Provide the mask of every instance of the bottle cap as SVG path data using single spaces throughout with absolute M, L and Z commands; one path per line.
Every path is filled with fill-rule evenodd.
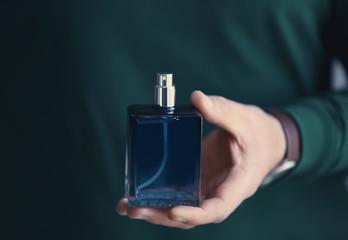
M 173 83 L 173 74 L 171 73 L 158 73 L 157 75 L 157 79 L 155 87 L 154 96 L 154 105 L 160 107 L 167 108 L 171 108 L 175 106 L 175 86 Z

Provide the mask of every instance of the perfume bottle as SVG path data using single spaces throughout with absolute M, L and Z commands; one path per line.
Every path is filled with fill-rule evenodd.
M 201 147 L 202 137 L 202 117 L 193 106 L 175 106 L 175 85 L 173 85 L 173 75 L 170 73 L 158 73 L 154 94 L 154 105 L 132 105 L 128 107 L 128 130 L 126 156 L 126 175 L 125 188 L 129 206 L 134 207 L 172 207 L 180 205 L 195 206 L 199 206 L 200 198 Z

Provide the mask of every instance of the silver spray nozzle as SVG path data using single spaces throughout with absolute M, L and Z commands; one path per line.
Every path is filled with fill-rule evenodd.
M 155 106 L 164 107 L 170 108 L 175 106 L 175 86 L 173 83 L 173 74 L 171 73 L 158 73 L 157 75 L 157 79 L 155 87 L 154 98 L 154 104 Z

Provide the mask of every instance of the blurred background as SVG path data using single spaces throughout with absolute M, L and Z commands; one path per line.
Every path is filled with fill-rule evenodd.
M 342 58 L 333 46 L 340 47 L 344 44 L 334 42 L 336 28 L 332 16 L 335 10 L 333 1 L 312 0 L 232 1 L 120 1 L 39 0 L 35 1 L 2 1 L 0 7 L 0 107 L 1 215 L 2 221 L 0 239 L 165 239 L 170 240 L 183 239 L 348 239 L 348 197 L 346 172 L 318 177 L 314 171 L 309 174 L 312 181 L 303 176 L 280 182 L 258 191 L 252 198 L 248 199 L 223 223 L 200 226 L 187 231 L 159 226 L 119 216 L 114 209 L 117 202 L 124 194 L 124 164 L 126 132 L 126 107 L 131 104 L 152 104 L 156 72 L 173 71 L 177 90 L 177 105 L 190 104 L 189 97 L 191 92 L 198 89 L 208 94 L 219 95 L 244 103 L 267 107 L 281 107 L 294 104 L 304 99 L 332 91 L 342 93 L 347 87 L 347 79 Z M 205 123 L 204 135 L 215 127 Z M 323 149 L 321 159 L 328 157 Z

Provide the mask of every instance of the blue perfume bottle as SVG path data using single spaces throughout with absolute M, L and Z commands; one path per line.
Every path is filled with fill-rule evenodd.
M 175 107 L 175 85 L 173 85 L 173 75 L 170 73 L 158 73 L 155 88 L 155 100 L 153 105 L 133 105 L 128 107 L 128 131 L 126 155 L 126 196 L 128 200 L 128 205 L 132 207 L 171 207 L 180 205 L 199 206 L 200 200 L 201 145 L 202 139 L 202 116 L 191 106 Z

